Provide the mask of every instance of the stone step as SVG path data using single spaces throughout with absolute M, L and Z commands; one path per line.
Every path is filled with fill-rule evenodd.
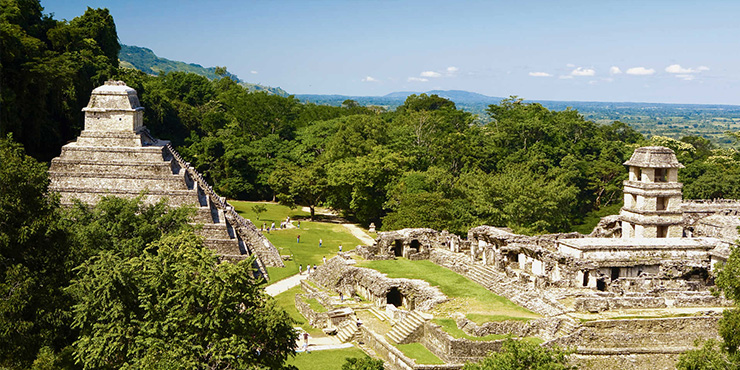
M 51 163 L 50 172 L 90 172 L 118 174 L 123 173 L 129 174 L 130 173 L 154 175 L 170 175 L 178 173 L 179 167 L 175 165 L 175 162 L 166 161 L 144 162 L 121 162 L 97 161 L 74 159 L 54 158 Z
M 69 145 L 64 145 L 60 157 L 64 159 L 91 160 L 95 161 L 116 162 L 147 162 L 166 161 L 164 147 L 159 146 L 139 147 L 100 147 Z
M 141 195 L 141 191 L 130 190 L 108 189 L 78 187 L 72 188 L 73 187 L 64 188 L 55 186 L 49 186 L 49 190 L 59 193 L 61 197 L 61 202 L 64 206 L 72 204 L 72 199 L 76 198 L 88 204 L 92 204 L 97 203 L 100 198 L 107 195 L 127 198 L 131 199 Z M 148 190 L 143 197 L 144 202 L 150 204 L 155 203 L 164 198 L 168 199 L 170 205 L 175 207 L 184 205 L 193 206 L 198 206 L 197 196 L 194 190 L 172 190 L 168 191 L 154 190 Z
M 170 174 L 166 175 L 124 174 L 88 172 L 84 173 L 78 172 L 60 172 L 50 171 L 49 174 L 55 186 L 64 188 L 75 187 L 81 187 L 99 189 L 115 189 L 125 191 L 133 191 L 156 190 L 162 191 L 179 190 L 189 190 L 182 176 Z
M 373 307 L 369 310 L 371 314 L 372 314 L 378 319 L 382 321 L 387 321 L 390 319 L 389 318 L 386 313 L 379 310 L 375 307 Z
M 351 341 L 359 331 L 356 323 L 350 321 L 341 327 L 340 328 L 337 334 L 337 338 L 340 342 L 345 343 Z
M 209 248 L 214 250 L 217 254 L 232 255 L 241 255 L 241 251 L 239 247 L 239 243 L 237 239 L 223 239 L 209 238 L 204 241 L 204 245 Z
M 190 223 L 197 228 L 196 233 L 207 238 L 225 239 L 227 238 L 232 239 L 234 236 L 230 234 L 226 223 Z
M 401 343 L 404 341 L 426 321 L 426 319 L 422 317 L 415 312 L 412 311 L 409 315 L 391 329 L 386 335 L 389 340 L 394 343 Z

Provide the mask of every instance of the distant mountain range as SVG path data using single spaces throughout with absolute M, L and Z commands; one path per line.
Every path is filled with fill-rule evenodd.
M 157 56 L 151 49 L 135 46 L 121 44 L 121 49 L 119 53 L 119 60 L 122 67 L 137 69 L 149 74 L 156 75 L 163 72 L 177 71 L 194 73 L 212 79 L 220 78 L 216 73 L 216 67 L 211 67 L 207 68 L 198 64 L 175 61 Z M 270 87 L 251 83 L 241 80 L 235 75 L 227 72 L 227 75 L 246 87 L 251 91 L 265 91 L 272 94 L 283 96 L 287 96 L 290 94 L 278 87 Z

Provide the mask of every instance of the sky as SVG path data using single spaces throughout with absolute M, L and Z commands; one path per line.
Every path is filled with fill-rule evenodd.
M 124 1 L 80 0 L 40 0 L 47 13 L 53 13 L 55 19 L 71 19 L 84 13 L 86 7 L 108 8 L 115 19 L 120 43 L 150 48 L 160 57 L 208 66 L 224 66 L 245 81 L 283 88 L 291 94 L 329 94 L 376 96 L 398 91 L 465 90 L 498 97 L 515 95 L 530 100 L 602 101 L 719 104 L 740 104 L 740 1 L 592 1 L 362 1 L 356 0 L 246 1 L 128 0 Z

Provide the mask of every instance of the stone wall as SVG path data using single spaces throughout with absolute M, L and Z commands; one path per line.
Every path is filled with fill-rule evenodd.
M 342 293 L 347 298 L 357 295 L 362 296 L 379 307 L 385 308 L 388 303 L 387 296 L 395 288 L 402 296 L 404 306 L 410 310 L 416 309 L 424 311 L 431 309 L 434 305 L 446 301 L 447 297 L 437 288 L 422 280 L 410 279 L 393 279 L 375 270 L 348 265 L 342 257 L 336 256 L 327 261 L 327 263 L 319 267 L 310 275 L 309 280 L 329 290 Z
M 457 370 L 462 369 L 463 365 L 459 364 L 427 365 L 419 365 L 412 359 L 406 356 L 397 348 L 386 340 L 381 336 L 369 330 L 365 326 L 360 327 L 363 342 L 385 361 L 385 370 Z
M 301 294 L 295 294 L 295 306 L 299 313 L 305 317 L 308 321 L 311 326 L 319 328 L 324 328 L 328 326 L 328 322 L 329 317 L 327 312 L 317 312 L 313 310 L 307 302 L 308 297 Z
M 577 347 L 577 354 L 596 355 L 642 353 L 679 353 L 694 348 L 694 340 L 718 339 L 717 325 L 720 315 L 714 316 L 619 320 L 600 320 L 583 323 L 580 329 L 576 330 L 573 334 L 547 342 L 546 345 L 558 345 L 562 347 Z
M 474 341 L 462 338 L 454 338 L 450 335 L 442 330 L 438 325 L 430 322 L 426 322 L 423 326 L 424 330 L 421 339 L 421 343 L 433 353 L 445 362 L 452 363 L 463 363 L 471 361 L 477 361 L 485 357 L 488 353 L 500 351 L 503 340 L 487 341 Z

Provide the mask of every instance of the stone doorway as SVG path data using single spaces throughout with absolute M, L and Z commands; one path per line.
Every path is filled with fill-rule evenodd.
M 403 296 L 400 291 L 396 287 L 392 287 L 388 292 L 386 296 L 387 304 L 393 304 L 394 306 L 399 307 L 403 305 Z
M 401 240 L 395 240 L 395 243 L 393 248 L 394 256 L 397 257 L 401 257 L 403 254 L 403 241 Z

